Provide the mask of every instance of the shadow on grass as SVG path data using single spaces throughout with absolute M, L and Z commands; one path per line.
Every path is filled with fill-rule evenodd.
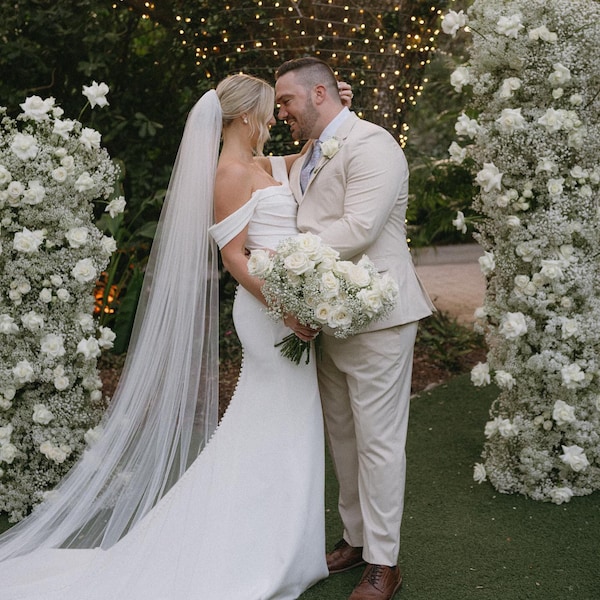
M 408 472 L 400 561 L 405 580 L 397 600 L 543 600 L 594 600 L 600 597 L 599 558 L 600 506 L 598 493 L 585 497 L 573 498 L 569 504 L 557 505 L 532 501 L 521 496 L 499 494 L 487 483 L 477 484 L 472 480 L 473 464 L 479 460 L 484 440 L 483 429 L 488 417 L 488 409 L 496 393 L 493 387 L 479 389 L 472 386 L 467 375 L 462 375 L 437 388 L 413 398 L 407 446 Z M 301 596 L 301 600 L 345 600 L 361 576 L 362 568 L 347 573 L 336 575 L 316 585 Z M 332 546 L 342 534 L 336 507 L 337 486 L 329 463 L 326 505 L 328 547 Z

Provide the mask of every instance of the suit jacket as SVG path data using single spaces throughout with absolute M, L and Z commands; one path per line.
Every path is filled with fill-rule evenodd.
M 406 240 L 405 218 L 408 195 L 408 167 L 403 151 L 395 140 L 386 130 L 351 113 L 339 128 L 334 137 L 338 140 L 337 150 L 321 157 L 303 195 L 300 186 L 300 174 L 304 156 L 295 161 L 290 172 L 290 186 L 298 202 L 298 228 L 319 235 L 324 242 L 339 251 L 342 259 L 356 262 L 366 253 L 380 272 L 388 272 L 398 283 L 400 290 L 395 309 L 385 320 L 374 321 L 366 330 L 376 330 L 412 322 L 430 315 L 434 308 L 416 273 Z

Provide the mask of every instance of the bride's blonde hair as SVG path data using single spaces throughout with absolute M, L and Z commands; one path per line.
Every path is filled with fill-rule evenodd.
M 235 74 L 227 77 L 217 85 L 216 91 L 221 105 L 223 117 L 223 128 L 246 113 L 250 127 L 249 133 L 251 137 L 258 133 L 255 150 L 258 155 L 262 154 L 264 145 L 270 136 L 268 122 L 273 117 L 275 96 L 273 87 L 260 78 L 244 74 Z

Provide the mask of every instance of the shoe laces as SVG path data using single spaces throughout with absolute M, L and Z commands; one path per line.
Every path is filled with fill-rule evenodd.
M 366 572 L 363 580 L 376 587 L 383 575 L 384 569 L 383 565 L 372 565 Z

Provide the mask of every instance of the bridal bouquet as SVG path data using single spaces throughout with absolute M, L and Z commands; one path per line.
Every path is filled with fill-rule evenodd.
M 310 233 L 305 233 L 282 240 L 274 254 L 268 250 L 259 249 L 251 252 L 248 264 L 249 274 L 265 280 L 262 291 L 268 305 L 268 313 L 277 320 L 287 314 L 293 314 L 302 324 L 312 326 L 316 331 L 327 326 L 337 338 L 344 338 L 357 333 L 375 320 L 385 317 L 393 309 L 398 291 L 397 283 L 387 274 L 380 275 L 370 260 L 365 254 L 358 263 L 340 260 L 338 252 L 324 244 L 318 236 Z M 298 364 L 306 350 L 306 362 L 310 361 L 310 343 L 302 341 L 294 334 L 290 334 L 281 343 L 283 355 Z

